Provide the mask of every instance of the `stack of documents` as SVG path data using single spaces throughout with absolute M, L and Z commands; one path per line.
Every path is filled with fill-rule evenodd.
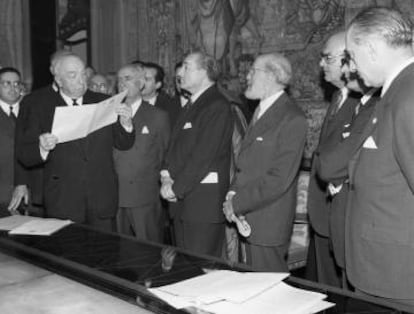
M 211 313 L 224 314 L 249 314 L 253 313 L 270 314 L 288 314 L 315 313 L 335 305 L 325 301 L 326 295 L 292 287 L 281 281 L 290 274 L 284 273 L 243 273 L 225 270 L 218 270 L 177 283 L 156 288 L 147 289 L 152 293 L 172 306 L 179 309 L 193 307 Z
M 65 220 L 50 218 L 43 218 L 27 216 L 17 215 L 6 217 L 0 219 L 0 230 L 6 230 L 11 235 L 50 235 L 68 225 L 73 222 L 69 220 Z

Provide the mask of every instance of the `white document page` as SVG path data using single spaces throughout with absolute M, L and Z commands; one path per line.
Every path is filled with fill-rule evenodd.
M 116 106 L 121 103 L 128 91 L 125 91 L 96 104 L 90 104 L 79 106 L 68 106 L 56 107 L 51 133 L 58 137 L 58 143 L 63 143 L 85 137 L 89 134 L 103 127 L 114 123 L 117 119 L 117 115 L 115 111 Z
M 202 304 L 198 307 L 206 311 L 219 314 L 230 314 L 234 313 L 241 314 L 249 314 L 253 313 L 268 314 L 272 314 L 276 313 L 281 314 L 307 314 L 312 313 L 312 309 L 325 299 L 326 295 L 289 286 L 286 283 L 282 282 L 271 288 L 241 304 L 224 301 L 211 304 L 208 305 Z
M 50 218 L 45 218 L 43 219 L 38 219 L 27 222 L 9 231 L 9 235 L 50 235 L 68 225 L 74 222 L 69 220 L 65 220 Z
M 199 298 L 186 297 L 173 295 L 158 289 L 149 289 L 152 293 L 172 306 L 179 309 L 194 307 L 209 313 L 224 314 L 249 314 L 253 313 L 268 314 L 308 314 L 315 313 L 327 308 L 334 306 L 334 304 L 329 302 L 324 301 L 326 295 L 319 293 L 293 287 L 282 282 L 274 286 L 253 297 L 242 303 L 223 300 L 207 304 L 199 301 Z M 239 290 L 235 285 L 234 290 Z
M 11 216 L 5 217 L 0 219 L 0 230 L 6 230 L 8 231 L 13 229 L 27 222 L 38 219 L 40 218 L 30 216 L 20 215 L 13 215 Z
M 248 272 L 244 273 L 226 270 L 218 270 L 173 284 L 157 288 L 157 289 L 177 296 L 186 297 L 191 297 L 195 299 L 199 302 L 207 304 L 221 300 L 226 300 L 240 303 L 250 298 L 279 283 L 289 275 L 288 273 L 272 273 Z

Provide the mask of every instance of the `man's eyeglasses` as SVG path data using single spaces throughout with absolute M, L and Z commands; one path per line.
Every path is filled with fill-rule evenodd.
M 9 89 L 13 87 L 13 88 L 18 89 L 22 88 L 23 85 L 22 82 L 18 81 L 0 81 L 0 85 L 4 88 L 9 88 Z
M 268 72 L 269 72 L 268 70 L 259 68 L 251 67 L 250 68 L 248 73 L 251 73 L 249 74 L 254 75 L 257 71 Z
M 344 53 L 339 54 L 335 55 L 323 53 L 321 53 L 320 58 L 327 64 L 333 64 L 337 59 L 341 57 L 342 58 L 344 57 Z

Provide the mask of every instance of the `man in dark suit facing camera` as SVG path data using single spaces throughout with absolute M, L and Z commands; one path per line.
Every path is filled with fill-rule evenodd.
M 170 202 L 170 209 L 174 224 L 176 242 L 178 246 L 195 252 L 217 256 L 221 256 L 225 237 L 225 227 L 221 207 L 228 187 L 229 181 L 231 150 L 231 140 L 233 129 L 232 114 L 230 104 L 218 90 L 215 83 L 219 75 L 217 63 L 213 58 L 200 52 L 189 54 L 184 61 L 181 73 L 182 87 L 191 93 L 191 97 L 184 111 L 180 115 L 173 129 L 164 167 L 161 176 L 162 183 L 161 192 L 162 197 Z

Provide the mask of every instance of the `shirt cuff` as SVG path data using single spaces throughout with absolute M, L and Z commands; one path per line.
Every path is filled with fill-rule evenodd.
M 169 178 L 171 177 L 169 171 L 165 169 L 164 169 L 160 171 L 160 174 L 162 178 L 166 178 L 169 177 Z
M 43 149 L 39 146 L 40 154 L 41 157 L 43 161 L 46 161 L 47 157 L 48 157 L 49 151 L 47 151 Z

